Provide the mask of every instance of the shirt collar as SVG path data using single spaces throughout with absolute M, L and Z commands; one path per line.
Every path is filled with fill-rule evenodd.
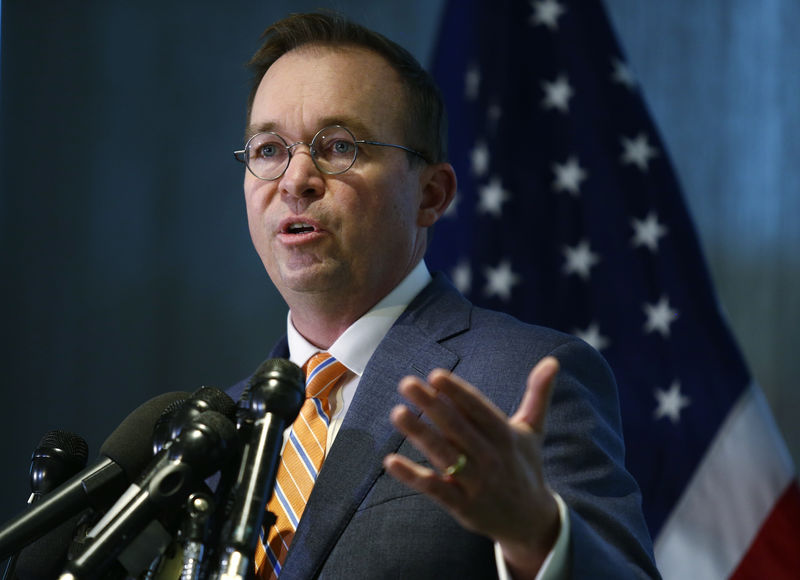
M 360 377 L 379 343 L 413 299 L 433 279 L 423 259 L 394 289 L 371 309 L 349 327 L 345 331 L 327 351 L 354 373 Z M 291 311 L 287 317 L 287 337 L 291 361 L 300 366 L 304 365 L 309 358 L 320 349 L 307 341 L 294 327 L 291 321 Z

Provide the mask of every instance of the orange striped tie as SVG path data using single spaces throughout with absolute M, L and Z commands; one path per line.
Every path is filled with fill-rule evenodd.
M 260 578 L 277 578 L 325 455 L 328 428 L 331 412 L 330 396 L 348 369 L 328 353 L 317 353 L 310 358 L 306 366 L 306 400 L 289 434 L 276 477 L 274 493 L 266 508 L 277 516 L 276 523 L 269 529 L 267 543 L 258 542 L 255 557 L 256 572 Z

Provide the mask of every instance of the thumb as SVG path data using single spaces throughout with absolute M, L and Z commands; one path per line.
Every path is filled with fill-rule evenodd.
M 556 376 L 559 370 L 559 363 L 554 357 L 548 356 L 539 361 L 531 371 L 528 377 L 526 390 L 519 408 L 509 420 L 513 423 L 524 423 L 538 433 L 543 431 L 545 418 L 549 405 L 550 399 Z

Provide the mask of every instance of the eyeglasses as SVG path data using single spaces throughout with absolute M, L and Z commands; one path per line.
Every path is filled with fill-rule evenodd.
M 277 133 L 269 131 L 257 133 L 248 140 L 243 150 L 233 151 L 237 161 L 244 163 L 250 172 L 259 179 L 270 181 L 280 178 L 287 171 L 295 146 L 308 145 L 312 159 L 318 171 L 331 175 L 341 174 L 349 170 L 355 163 L 359 145 L 372 145 L 397 148 L 417 156 L 427 162 L 427 158 L 421 153 L 405 146 L 367 140 L 357 140 L 349 129 L 340 125 L 332 125 L 323 128 L 316 133 L 309 144 L 300 140 L 290 145 Z

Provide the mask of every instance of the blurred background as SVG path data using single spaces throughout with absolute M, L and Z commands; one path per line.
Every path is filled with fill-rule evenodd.
M 91 462 L 104 439 L 136 406 L 164 390 L 193 390 L 203 384 L 225 387 L 251 373 L 283 332 L 286 310 L 250 244 L 241 189 L 243 170 L 230 153 L 241 146 L 249 79 L 244 66 L 267 24 L 293 11 L 333 8 L 391 37 L 427 64 L 435 46 L 442 0 L 381 3 L 362 0 L 257 2 L 200 0 L 153 3 L 3 0 L 0 26 L 0 288 L 2 292 L 0 332 L 0 522 L 21 511 L 27 497 L 29 456 L 46 431 L 66 428 L 88 439 Z M 720 300 L 750 368 L 764 390 L 794 458 L 800 461 L 800 391 L 793 382 L 800 373 L 800 251 L 800 106 L 800 44 L 793 26 L 800 21 L 800 6 L 792 0 L 676 0 L 658 3 L 635 0 L 605 0 L 606 7 L 671 155 L 708 260 Z

